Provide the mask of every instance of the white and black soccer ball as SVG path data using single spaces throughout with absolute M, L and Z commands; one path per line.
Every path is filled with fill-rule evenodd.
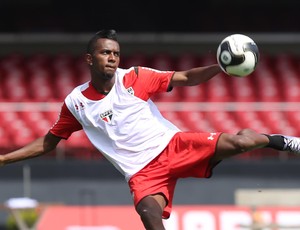
M 222 70 L 227 74 L 231 76 L 242 77 L 248 76 L 250 74 L 256 69 L 259 59 L 259 51 L 258 47 L 254 41 L 249 37 L 245 35 L 241 34 L 232 34 L 223 39 L 219 45 L 217 51 L 217 61 Z

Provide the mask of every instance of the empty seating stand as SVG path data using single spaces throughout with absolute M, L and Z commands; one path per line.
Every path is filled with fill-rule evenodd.
M 300 87 L 299 58 L 292 55 L 273 56 L 264 54 L 256 71 L 250 76 L 243 78 L 230 77 L 222 73 L 217 77 L 198 86 L 174 88 L 171 92 L 158 94 L 152 98 L 161 110 L 163 115 L 183 130 L 210 132 L 222 131 L 229 132 L 236 132 L 240 129 L 250 127 L 262 133 L 283 133 L 300 136 Z M 74 56 L 70 54 L 60 54 L 52 56 L 45 54 L 34 54 L 25 57 L 19 54 L 12 54 L 0 58 L 0 101 L 1 105 L 0 110 L 0 148 L 9 148 L 21 146 L 47 132 L 57 119 L 61 104 L 68 93 L 77 85 L 89 80 L 89 71 L 82 57 Z M 125 68 L 140 65 L 165 70 L 184 70 L 198 66 L 212 64 L 216 62 L 214 55 L 200 56 L 192 54 L 183 54 L 179 56 L 173 56 L 163 53 L 147 56 L 139 53 L 122 58 L 120 67 Z M 78 132 L 70 137 L 69 141 L 64 142 L 61 146 L 66 149 L 71 149 L 75 156 L 79 158 L 80 154 L 73 150 L 77 149 L 95 150 L 83 132 Z M 92 156 L 85 152 L 83 159 L 87 159 Z

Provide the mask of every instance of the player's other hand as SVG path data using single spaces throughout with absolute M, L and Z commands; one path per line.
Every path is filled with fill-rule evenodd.
M 0 167 L 4 165 L 4 155 L 1 155 L 0 153 Z

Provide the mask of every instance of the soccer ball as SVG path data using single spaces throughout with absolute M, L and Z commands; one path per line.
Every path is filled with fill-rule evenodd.
M 259 51 L 257 46 L 255 42 L 249 37 L 245 35 L 241 34 L 233 34 L 229 36 L 222 40 L 218 47 L 217 52 L 217 61 L 222 70 L 227 74 L 231 76 L 242 77 L 248 76 L 250 74 L 256 69 L 259 59 Z

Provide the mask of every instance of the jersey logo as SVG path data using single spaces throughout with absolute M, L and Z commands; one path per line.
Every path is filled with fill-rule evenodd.
M 216 133 L 210 133 L 210 136 L 206 138 L 209 140 L 214 140 L 214 135 L 215 137 Z
M 127 90 L 129 94 L 134 95 L 134 91 L 132 87 L 128 87 L 130 88 L 127 88 Z
M 110 110 L 104 112 L 100 114 L 100 118 L 105 122 L 109 124 L 111 124 L 111 121 L 113 116 L 113 112 L 110 108 Z
M 83 103 L 81 102 L 80 101 L 78 106 L 78 104 L 75 104 L 75 107 L 76 111 L 82 110 L 86 108 L 85 107 Z

